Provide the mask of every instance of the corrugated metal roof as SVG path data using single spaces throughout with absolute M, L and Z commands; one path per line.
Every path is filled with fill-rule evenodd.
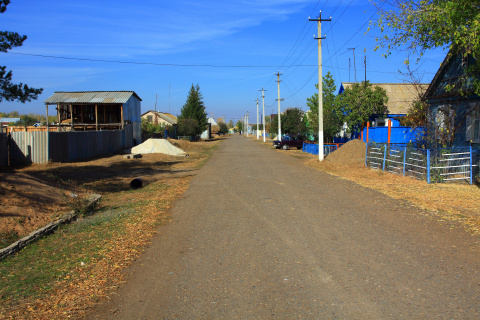
M 399 83 L 371 83 L 372 87 L 378 86 L 386 90 L 388 98 L 387 106 L 389 114 L 407 114 L 408 109 L 411 107 L 413 101 L 417 100 L 419 96 L 415 84 Z M 419 89 L 422 91 L 421 94 L 424 94 L 430 84 L 419 84 Z M 342 82 L 344 89 L 353 86 L 354 83 L 348 82 Z
M 142 101 L 142 99 L 133 91 L 87 91 L 83 92 L 56 92 L 50 97 L 43 102 L 46 104 L 69 103 L 99 103 L 97 104 L 106 103 L 126 103 L 132 95 Z

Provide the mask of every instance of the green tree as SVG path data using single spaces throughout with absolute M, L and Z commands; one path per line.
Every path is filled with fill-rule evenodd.
M 9 101 L 13 101 L 17 100 L 24 103 L 38 98 L 38 95 L 42 93 L 43 89 L 39 89 L 31 88 L 27 85 L 22 83 L 16 84 L 12 84 L 12 71 L 7 71 L 5 66 L 0 66 L 0 103 L 4 100 Z M 17 47 L 22 46 L 23 42 L 27 39 L 27 35 L 19 35 L 18 33 L 9 31 L 0 31 L 0 52 L 6 52 L 11 49 Z M 10 0 L 0 0 L 0 13 L 4 13 L 6 10 Z
M 17 123 L 11 124 L 14 126 L 32 126 L 38 122 L 37 119 L 38 118 L 34 115 L 30 114 L 31 115 L 21 115 L 20 117 L 20 121 L 15 122 Z
M 305 134 L 306 128 L 303 118 L 304 113 L 301 109 L 296 107 L 297 108 L 291 108 L 286 110 L 281 116 L 281 126 L 282 134 L 296 135 L 297 134 Z
M 340 132 L 343 124 L 343 118 L 335 103 L 335 95 L 336 89 L 335 82 L 330 72 L 328 72 L 323 78 L 322 90 L 323 104 L 323 120 L 324 142 L 333 142 L 333 137 Z M 312 135 L 318 140 L 318 133 L 319 129 L 318 124 L 318 93 L 315 93 L 314 95 L 307 99 L 307 105 L 310 109 L 308 116 L 308 126 Z M 318 84 L 315 85 L 318 91 Z
M 434 48 L 448 49 L 451 54 L 460 54 L 465 59 L 473 62 L 467 69 L 467 75 L 473 75 L 479 72 L 480 68 L 480 20 L 480 2 L 476 0 L 371 0 L 378 9 L 380 18 L 371 24 L 379 28 L 382 36 L 376 38 L 378 45 L 376 49 L 382 48 L 386 50 L 384 54 L 386 58 L 394 50 L 406 48 L 409 53 L 422 57 L 427 50 Z M 476 94 L 480 96 L 480 82 L 476 76 L 472 87 Z M 468 82 L 470 77 L 465 77 L 464 81 Z
M 239 120 L 236 124 L 237 130 L 239 131 L 243 131 L 243 122 Z
M 178 127 L 179 135 L 182 136 L 198 137 L 203 131 L 200 127 L 198 120 L 189 118 L 185 118 L 187 119 L 178 119 Z
M 227 126 L 229 129 L 234 128 L 234 125 L 232 120 L 230 120 L 227 125 Z
M 220 128 L 219 133 L 224 133 L 224 134 L 228 133 L 228 128 L 227 124 L 226 124 L 223 122 L 219 122 L 218 125 Z
M 335 103 L 344 120 L 347 124 L 349 132 L 358 132 L 361 128 L 369 119 L 373 115 L 384 115 L 388 114 L 388 110 L 385 104 L 389 101 L 385 90 L 377 86 L 375 88 L 368 82 L 356 83 L 349 87 L 347 87 L 343 93 L 336 96 Z
M 179 130 L 182 134 L 181 135 L 199 136 L 206 129 L 207 121 L 207 115 L 205 111 L 205 108 L 202 95 L 200 92 L 200 88 L 198 84 L 196 86 L 192 85 L 188 95 L 187 100 L 183 107 L 182 107 L 180 116 L 178 118 L 179 122 L 178 123 Z M 185 119 L 197 120 L 195 121 L 181 121 L 179 120 L 187 120 Z M 185 128 L 186 125 L 192 125 L 192 128 Z M 184 134 L 188 132 L 191 134 Z

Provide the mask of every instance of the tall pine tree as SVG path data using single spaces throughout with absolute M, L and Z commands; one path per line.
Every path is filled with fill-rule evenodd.
M 38 95 L 42 93 L 43 89 L 38 89 L 32 88 L 27 85 L 22 83 L 16 84 L 12 83 L 12 71 L 7 71 L 5 66 L 0 66 L 0 102 L 4 101 L 13 101 L 17 100 L 24 103 L 33 99 L 37 99 Z M 5 31 L 0 31 L 0 52 L 6 52 L 12 48 L 21 46 L 27 38 L 26 34 L 22 36 L 15 32 Z M 6 10 L 10 0 L 0 0 L 0 13 L 4 13 Z
M 180 116 L 178 118 L 179 131 L 181 132 L 188 133 L 187 135 L 194 135 L 198 136 L 206 129 L 207 121 L 207 115 L 205 111 L 205 108 L 202 95 L 200 92 L 200 88 L 198 84 L 195 87 L 192 83 L 186 102 L 182 108 Z M 198 122 L 198 126 L 193 126 L 195 122 L 190 120 L 195 120 Z M 195 128 L 191 128 L 192 126 Z

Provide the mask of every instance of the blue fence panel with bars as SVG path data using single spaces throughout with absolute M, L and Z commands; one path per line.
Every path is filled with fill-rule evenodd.
M 319 155 L 319 146 L 318 144 L 310 143 L 303 143 L 302 151 L 305 152 L 315 155 Z M 324 156 L 326 156 L 331 153 L 338 149 L 338 147 L 342 145 L 343 144 L 324 144 Z
M 403 144 L 390 144 L 368 143 L 366 147 L 366 152 L 365 165 L 370 168 L 381 169 L 381 170 L 413 177 L 420 180 L 424 180 L 430 183 L 441 183 L 459 181 L 466 181 L 473 185 L 474 177 L 478 176 L 479 162 L 480 157 L 478 151 L 474 151 L 471 147 L 461 148 L 427 149 L 414 148 Z

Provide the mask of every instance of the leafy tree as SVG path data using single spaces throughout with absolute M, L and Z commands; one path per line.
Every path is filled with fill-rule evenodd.
M 12 84 L 12 71 L 7 71 L 5 66 L 0 66 L 0 103 L 4 100 L 9 101 L 13 101 L 17 100 L 23 103 L 36 99 L 42 93 L 43 89 L 37 89 L 31 88 L 27 85 L 22 83 L 16 84 Z M 12 48 L 22 46 L 23 42 L 27 39 L 27 35 L 20 35 L 16 32 L 4 31 L 0 31 L 0 52 L 6 52 Z M 4 13 L 11 0 L 0 0 L 0 13 Z
M 305 134 L 306 128 L 303 118 L 304 112 L 299 108 L 290 108 L 285 111 L 281 116 L 282 133 L 294 135 L 299 134 Z
M 333 137 L 340 132 L 343 124 L 342 116 L 335 104 L 335 96 L 336 88 L 334 80 L 330 72 L 328 72 L 323 78 L 322 90 L 323 102 L 323 121 L 324 141 L 329 142 L 333 142 Z M 310 109 L 308 116 L 308 126 L 312 134 L 317 137 L 319 129 L 318 122 L 318 93 L 315 93 L 314 95 L 307 99 L 307 105 Z M 318 91 L 318 84 L 315 85 Z
M 232 120 L 230 120 L 227 125 L 227 126 L 229 129 L 234 128 L 234 125 Z
M 182 136 L 198 137 L 203 131 L 202 130 L 197 119 L 186 118 L 184 119 L 178 119 L 178 127 L 179 135 Z
M 165 124 L 157 124 L 150 122 L 146 119 L 142 119 L 141 122 L 141 129 L 142 141 L 145 141 L 150 138 L 156 138 L 163 137 L 164 131 L 166 127 Z
M 344 122 L 346 122 L 350 132 L 358 132 L 361 128 L 369 119 L 373 115 L 386 115 L 388 112 L 386 105 L 388 98 L 385 90 L 377 86 L 375 88 L 368 82 L 356 83 L 349 87 L 347 87 L 343 93 L 336 96 L 335 103 L 342 115 Z
M 20 120 L 13 124 L 15 126 L 32 126 L 38 122 L 37 119 L 38 118 L 34 116 L 36 115 L 29 114 L 31 115 L 22 115 L 20 116 Z
M 219 131 L 219 133 L 224 133 L 224 134 L 228 133 L 228 125 L 223 122 L 219 122 L 218 124 L 220 128 Z
M 373 25 L 379 28 L 383 36 L 376 38 L 378 45 L 376 49 L 382 48 L 386 50 L 384 55 L 388 56 L 394 50 L 405 47 L 409 53 L 421 56 L 428 50 L 434 48 L 441 48 L 450 50 L 450 54 L 460 54 L 465 59 L 473 62 L 467 69 L 467 75 L 473 75 L 479 72 L 480 68 L 480 27 L 480 2 L 475 0 L 371 0 L 378 9 L 380 17 Z M 476 76 L 472 86 L 475 94 L 480 95 L 480 82 Z M 463 81 L 468 82 L 470 77 L 466 77 Z
M 183 107 L 182 107 L 180 116 L 178 117 L 179 123 L 178 121 L 179 132 L 182 132 L 182 135 L 198 136 L 206 129 L 207 121 L 207 115 L 205 111 L 205 108 L 202 95 L 201 95 L 198 83 L 195 87 L 192 83 L 187 100 Z M 185 128 L 184 125 L 192 125 L 192 128 Z M 197 120 L 195 121 L 179 121 L 182 120 L 188 120 Z M 188 132 L 191 134 L 184 134 Z
M 272 137 L 277 135 L 278 133 L 278 115 L 275 114 L 270 120 L 271 120 L 267 131 L 271 136 Z
M 236 124 L 237 130 L 239 131 L 243 131 L 243 122 L 239 120 Z

